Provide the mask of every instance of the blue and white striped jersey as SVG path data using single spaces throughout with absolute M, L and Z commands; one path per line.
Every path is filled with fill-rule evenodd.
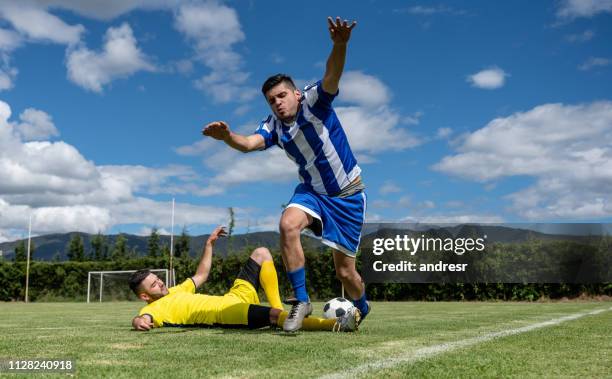
M 288 157 L 296 163 L 301 181 L 318 193 L 331 196 L 336 195 L 360 175 L 361 170 L 352 152 L 342 126 L 331 104 L 336 95 L 326 94 L 321 85 L 321 81 L 304 88 L 301 106 L 294 124 L 289 126 L 285 125 L 273 114 L 262 121 L 255 132 L 263 136 L 265 141 L 265 149 L 275 145 L 285 150 Z

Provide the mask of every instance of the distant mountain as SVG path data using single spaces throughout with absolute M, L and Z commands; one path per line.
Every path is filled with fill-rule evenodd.
M 587 241 L 590 237 L 586 236 L 551 234 L 542 233 L 531 230 L 501 226 L 465 224 L 441 228 L 433 226 L 425 226 L 421 224 L 417 230 L 394 228 L 381 228 L 376 231 L 366 231 L 360 244 L 371 246 L 373 238 L 393 238 L 397 235 L 407 235 L 414 238 L 424 235 L 428 237 L 453 238 L 481 237 L 487 235 L 488 242 L 499 242 L 510 243 L 527 241 L 531 239 L 550 240 Z M 77 232 L 72 233 L 43 235 L 32 238 L 35 260 L 52 260 L 57 253 L 60 260 L 66 260 L 67 247 L 73 235 L 78 234 L 83 238 L 86 255 L 91 251 L 91 239 L 96 235 Z M 258 232 L 246 234 L 234 235 L 230 238 L 221 238 L 215 245 L 215 256 L 227 257 L 229 251 L 241 252 L 248 247 L 254 248 L 260 246 L 264 246 L 274 250 L 278 250 L 280 237 L 278 232 Z M 140 256 L 146 255 L 148 236 L 142 236 L 123 234 L 127 241 L 128 250 L 135 248 Z M 200 256 L 202 248 L 209 235 L 190 236 L 190 253 L 192 257 Z M 305 250 L 321 250 L 326 248 L 317 240 L 304 235 L 302 240 Z M 0 248 L 5 259 L 12 259 L 15 247 L 19 241 L 0 243 Z M 105 235 L 109 247 L 113 246 L 118 235 Z M 170 236 L 160 236 L 160 246 L 164 244 L 170 245 Z
M 80 235 L 83 240 L 86 256 L 91 250 L 91 239 L 96 235 L 78 232 L 44 235 L 31 238 L 34 248 L 33 259 L 38 260 L 51 261 L 57 253 L 60 260 L 67 260 L 67 247 L 73 235 Z M 264 246 L 278 251 L 280 236 L 278 232 L 257 232 L 246 234 L 234 235 L 230 238 L 220 238 L 215 245 L 215 256 L 227 257 L 229 251 L 241 252 L 248 247 Z M 140 236 L 128 234 L 123 234 L 127 241 L 128 250 L 135 248 L 139 256 L 146 256 L 148 236 Z M 203 246 L 210 235 L 200 235 L 198 236 L 190 236 L 190 255 L 194 257 L 200 256 Z M 10 242 L 0 243 L 0 249 L 3 253 L 4 259 L 11 260 L 14 255 L 14 250 L 20 240 Z M 303 243 L 307 249 L 317 249 L 323 247 L 318 241 L 304 235 Z M 111 249 L 119 235 L 105 235 L 106 243 Z M 170 236 L 160 236 L 160 247 L 164 244 L 170 246 Z

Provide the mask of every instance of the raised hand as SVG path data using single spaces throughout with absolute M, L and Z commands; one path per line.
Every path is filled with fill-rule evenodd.
M 211 234 L 208 239 L 208 242 L 212 244 L 214 244 L 219 237 L 223 237 L 227 236 L 227 232 L 223 226 L 218 226 Z
M 350 25 L 348 20 L 343 20 L 342 21 L 340 17 L 336 17 L 335 23 L 331 17 L 328 17 L 328 29 L 330 33 L 330 36 L 334 44 L 345 44 L 349 41 L 352 29 L 357 25 L 356 21 L 352 21 Z
M 223 121 L 216 121 L 208 124 L 203 128 L 202 133 L 203 135 L 211 137 L 215 139 L 224 141 L 228 139 L 230 135 L 230 130 L 228 124 Z

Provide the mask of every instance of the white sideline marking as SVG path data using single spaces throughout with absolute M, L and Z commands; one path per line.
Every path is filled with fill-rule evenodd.
M 559 324 L 591 315 L 595 315 L 607 311 L 612 311 L 612 307 L 595 310 L 584 313 L 578 313 L 518 328 L 493 332 L 480 336 L 457 341 L 424 347 L 410 353 L 390 358 L 380 360 L 368 363 L 346 370 L 322 376 L 321 378 L 329 379 L 352 378 L 362 375 L 369 371 L 374 371 L 396 366 L 403 363 L 412 363 L 427 358 L 462 348 L 469 347 L 477 344 L 495 339 L 523 333 L 542 328 Z

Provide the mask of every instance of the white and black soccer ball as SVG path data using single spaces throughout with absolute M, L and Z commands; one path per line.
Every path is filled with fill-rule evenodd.
M 323 317 L 327 319 L 334 319 L 342 316 L 347 313 L 350 309 L 355 306 L 350 301 L 346 299 L 341 297 L 337 297 L 328 301 L 323 308 Z

